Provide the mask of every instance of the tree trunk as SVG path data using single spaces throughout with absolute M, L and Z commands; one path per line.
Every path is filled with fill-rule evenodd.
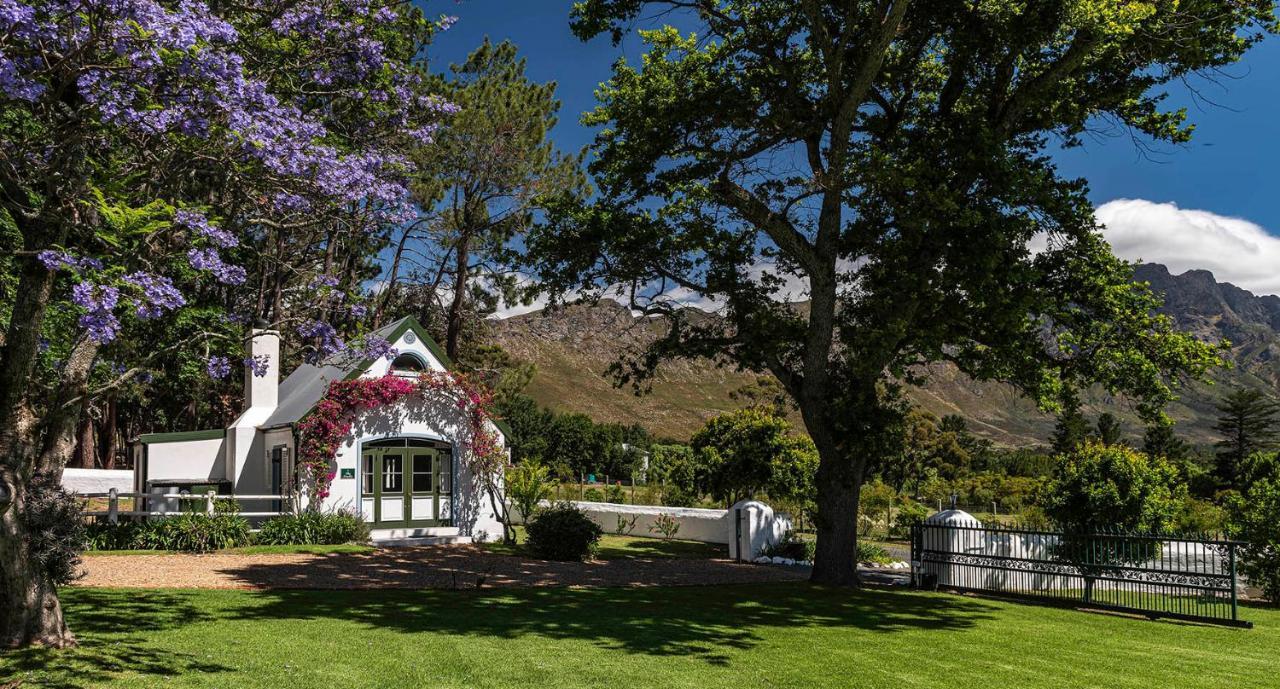
M 117 395 L 113 390 L 108 397 L 103 422 L 103 427 L 100 434 L 102 463 L 105 469 L 114 469 L 116 465 L 116 457 L 118 442 L 117 438 L 118 418 L 118 412 Z
M 76 444 L 73 456 L 72 463 L 81 468 L 90 469 L 95 468 L 95 456 L 96 452 L 93 421 L 90 412 L 90 405 L 87 399 L 82 403 L 76 433 Z
M 29 539 L 21 516 L 25 514 L 25 501 L 33 476 L 52 476 L 56 485 L 60 483 L 62 469 L 75 451 L 77 423 L 82 405 L 76 398 L 88 394 L 89 377 L 99 350 L 98 344 L 83 337 L 72 350 L 64 366 L 58 393 L 46 412 L 37 432 L 35 424 L 27 424 L 25 436 L 0 457 L 0 479 L 5 480 L 16 499 L 0 518 L 0 645 L 11 647 L 41 645 L 61 648 L 75 645 L 75 639 L 65 624 L 55 584 L 39 567 L 29 548 Z M 33 456 L 37 444 L 41 452 Z M 27 409 L 26 416 L 34 416 Z
M 828 585 L 859 586 L 857 571 L 858 514 L 862 479 L 861 462 L 852 462 L 848 457 L 824 455 L 820 448 L 820 464 L 816 477 L 817 499 L 817 539 L 814 565 L 811 574 L 811 581 Z
M 65 623 L 55 586 L 29 556 L 27 532 L 20 516 L 23 512 L 28 485 L 10 467 L 0 465 L 0 479 L 14 496 L 13 504 L 0 516 L 0 648 L 16 648 L 37 645 L 59 648 L 74 646 L 77 642 Z
M 459 339 L 463 324 L 463 312 L 465 303 L 469 264 L 469 239 L 467 233 L 461 233 L 457 244 L 455 257 L 456 261 L 453 299 L 449 310 L 446 337 L 446 354 L 455 361 L 458 356 Z

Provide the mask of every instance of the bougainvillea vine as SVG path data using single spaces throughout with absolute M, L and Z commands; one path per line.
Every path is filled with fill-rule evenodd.
M 501 499 L 499 477 L 507 459 L 493 425 L 493 394 L 485 387 L 463 373 L 428 371 L 415 378 L 394 375 L 331 382 L 325 395 L 298 425 L 298 442 L 297 459 L 299 475 L 308 485 L 311 509 L 316 509 L 329 494 L 329 487 L 336 473 L 334 458 L 351 433 L 359 414 L 415 396 L 452 402 L 461 413 L 466 423 L 466 451 L 464 455 L 473 475 L 481 481 L 499 518 L 506 524 L 505 501 Z

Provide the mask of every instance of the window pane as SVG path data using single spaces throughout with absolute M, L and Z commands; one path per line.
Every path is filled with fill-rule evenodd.
M 451 493 L 452 455 L 451 451 L 448 450 L 441 452 L 439 464 L 439 475 L 440 493 Z
M 383 484 L 382 488 L 384 492 L 400 492 L 403 488 L 403 475 L 402 457 L 398 455 L 385 455 L 383 458 Z
M 362 492 L 370 495 L 374 493 L 373 455 L 366 455 L 363 457 L 362 476 Z
M 413 467 L 412 488 L 413 492 L 432 492 L 432 455 L 418 454 L 413 456 Z

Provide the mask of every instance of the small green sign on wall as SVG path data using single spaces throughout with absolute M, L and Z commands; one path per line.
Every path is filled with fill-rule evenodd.
M 342 468 L 340 471 L 340 479 L 355 479 L 355 468 Z

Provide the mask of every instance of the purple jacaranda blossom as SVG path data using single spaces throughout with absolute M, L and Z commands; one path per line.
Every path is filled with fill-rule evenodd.
M 311 281 L 310 286 L 313 289 L 324 287 L 332 288 L 337 286 L 339 282 L 339 278 L 336 276 L 322 274 L 317 276 Z
M 114 312 L 119 300 L 119 289 L 108 285 L 98 285 L 88 282 L 83 282 L 75 285 L 72 290 L 72 302 L 86 311 L 78 320 L 79 326 L 86 330 L 87 337 L 101 344 L 105 344 L 115 339 L 119 331 L 120 324 Z
M 367 305 L 359 303 L 353 303 L 348 308 L 348 314 L 354 318 L 364 318 L 368 313 L 368 309 Z
M 189 263 L 192 268 L 211 272 L 220 283 L 231 285 L 240 285 L 244 283 L 247 277 L 245 269 L 241 267 L 225 263 L 215 249 L 206 248 L 204 249 L 191 249 L 187 254 Z
M 305 339 L 314 340 L 314 351 L 307 354 L 304 358 L 308 363 L 317 363 L 336 353 L 346 350 L 346 345 L 338 335 L 335 328 L 331 325 L 322 321 L 313 320 L 305 322 L 298 326 L 297 331 L 299 335 Z
M 123 281 L 140 291 L 140 297 L 134 301 L 138 317 L 144 319 L 156 318 L 167 312 L 180 308 L 186 304 L 185 299 L 169 278 L 139 271 L 123 276 Z
M 444 31 L 448 30 L 458 21 L 458 17 L 453 15 L 445 15 L 438 20 L 436 24 L 439 30 Z
M 255 377 L 263 377 L 267 375 L 269 368 L 270 360 L 268 356 L 264 355 L 254 355 L 243 360 L 243 364 L 250 369 Z
M 238 245 L 239 241 L 233 234 L 214 225 L 201 213 L 194 211 L 184 209 L 174 212 L 174 222 L 193 230 L 196 234 L 209 240 L 218 247 L 225 248 L 232 248 Z
M 370 334 L 365 337 L 359 351 L 360 355 L 364 358 L 371 359 L 386 358 L 389 360 L 394 359 L 399 353 L 397 349 L 392 346 L 391 342 L 384 338 L 376 335 Z
M 37 253 L 37 259 L 43 263 L 47 269 L 53 271 L 63 269 L 69 269 L 81 272 L 91 270 L 100 270 L 104 267 L 100 260 L 86 257 L 84 258 L 76 257 L 66 252 L 51 250 L 44 250 Z
M 206 363 L 206 371 L 210 377 L 217 379 L 222 379 L 227 377 L 230 373 L 230 363 L 227 357 L 218 355 L 214 355 L 209 357 Z

